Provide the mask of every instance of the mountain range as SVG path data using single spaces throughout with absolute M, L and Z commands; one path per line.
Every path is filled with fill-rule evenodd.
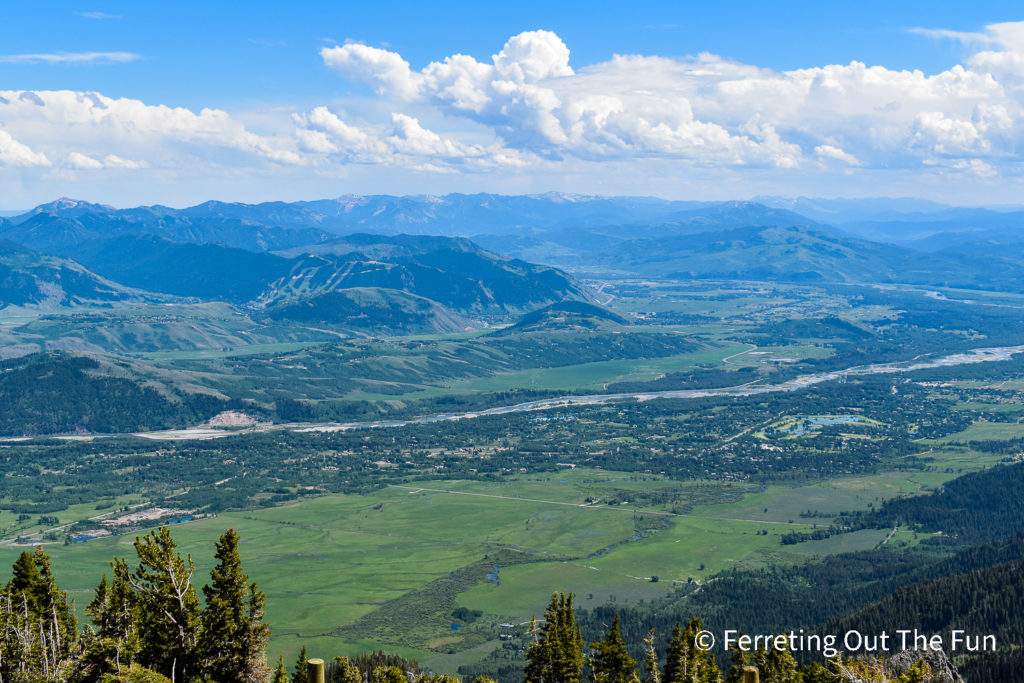
M 154 300 L 160 298 L 126 287 L 97 275 L 73 260 L 38 253 L 6 240 L 0 240 L 0 309 L 15 306 L 71 307 L 85 305 L 108 305 L 113 302 Z
M 465 238 L 400 235 L 392 236 L 357 234 L 334 240 L 319 239 L 309 247 L 278 252 L 255 251 L 219 243 L 173 240 L 154 231 L 114 236 L 96 230 L 82 231 L 82 224 L 98 224 L 93 214 L 62 216 L 41 211 L 15 225 L 24 241 L 47 248 L 47 255 L 11 241 L 0 241 L 0 306 L 27 306 L 45 310 L 67 307 L 180 300 L 227 302 L 248 310 L 254 321 L 322 326 L 372 333 L 450 332 L 471 329 L 558 302 L 590 299 L 590 291 L 559 270 L 487 252 Z M 263 236 L 273 232 L 257 227 L 252 230 Z M 280 233 L 297 232 L 281 227 Z
M 210 202 L 183 209 L 155 206 L 124 209 L 63 198 L 0 221 L 3 305 L 62 306 L 172 297 L 227 302 L 259 312 L 257 316 L 332 326 L 376 328 L 378 317 L 402 331 L 466 329 L 482 318 L 515 316 L 559 302 L 590 300 L 589 290 L 560 269 L 579 275 L 836 283 L 891 283 L 1024 291 L 1024 212 L 949 207 L 919 200 L 823 200 L 764 198 L 763 202 L 683 202 L 644 198 L 597 197 L 557 194 L 517 196 L 452 194 L 442 197 L 349 196 L 308 202 L 248 204 Z
M 667 223 L 745 208 L 754 221 L 748 225 L 820 225 L 840 233 L 880 241 L 910 244 L 940 233 L 957 233 L 972 241 L 987 232 L 1020 234 L 1024 227 L 1023 207 L 980 208 L 954 207 L 927 200 L 902 198 L 827 199 L 760 197 L 748 202 L 674 201 L 645 197 L 607 197 L 554 193 L 537 195 L 455 194 L 436 196 L 345 195 L 334 199 L 248 204 L 210 201 L 181 210 L 159 205 L 123 209 L 64 198 L 0 219 L 0 236 L 46 251 L 41 244 L 32 244 L 28 234 L 37 223 L 19 227 L 43 214 L 71 220 L 78 239 L 152 232 L 176 241 L 213 242 L 255 250 L 274 250 L 307 245 L 336 236 L 360 232 L 382 234 L 421 234 L 459 236 L 526 234 L 569 228 Z M 794 223 L 784 223 L 785 217 L 797 217 Z

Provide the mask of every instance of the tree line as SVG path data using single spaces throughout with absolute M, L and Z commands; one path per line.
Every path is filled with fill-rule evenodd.
M 238 534 L 230 528 L 215 543 L 215 560 L 209 582 L 201 588 L 203 604 L 193 581 L 195 568 L 191 556 L 182 556 L 166 526 L 135 539 L 136 564 L 119 557 L 112 562 L 112 579 L 104 575 L 85 611 L 92 621 L 79 632 L 72 604 L 56 582 L 51 561 L 42 546 L 22 553 L 12 567 L 12 577 L 0 590 L 0 681 L 18 683 L 40 682 L 103 683 L 261 683 L 303 683 L 306 678 L 306 649 L 302 650 L 291 677 L 280 658 L 274 670 L 266 664 L 266 648 L 271 629 L 264 622 L 265 596 L 242 570 Z M 802 668 L 786 650 L 730 651 L 730 667 L 723 673 L 712 655 L 700 647 L 701 620 L 695 616 L 684 627 L 677 621 L 662 657 L 654 628 L 642 638 L 642 665 L 630 653 L 616 612 L 605 635 L 586 646 L 577 622 L 572 593 L 554 593 L 541 621 L 531 620 L 523 683 L 739 683 L 750 666 L 759 670 L 761 683 L 826 683 L 852 680 L 844 677 L 855 671 L 865 681 L 912 683 L 927 681 L 927 666 L 921 661 L 902 675 L 886 677 L 884 664 L 868 661 L 813 663 Z M 415 662 L 382 652 L 353 658 L 335 657 L 327 672 L 331 683 L 460 683 L 453 676 L 424 673 Z M 489 676 L 477 676 L 473 683 L 495 683 Z
M 49 557 L 41 546 L 21 554 L 14 565 L 12 579 L 0 589 L 0 680 L 7 682 L 94 682 L 233 681 L 255 683 L 266 680 L 271 672 L 264 659 L 270 628 L 263 623 L 265 596 L 242 570 L 238 534 L 229 528 L 215 544 L 216 566 L 211 570 L 210 582 L 201 588 L 205 604 L 200 605 L 199 592 L 193 582 L 195 568 L 190 555 L 183 558 L 165 526 L 135 540 L 137 565 L 117 557 L 112 563 L 112 579 L 104 575 L 85 611 L 92 621 L 78 632 L 73 608 L 56 583 Z
M 729 669 L 721 670 L 699 636 L 703 631 L 701 620 L 694 616 L 684 628 L 680 622 L 675 623 L 663 657 L 658 656 L 655 629 L 651 629 L 642 640 L 642 662 L 633 658 L 621 633 L 619 616 L 615 614 L 605 635 L 586 647 L 575 618 L 572 594 L 555 593 L 546 609 L 543 624 L 531 623 L 532 640 L 527 649 L 524 683 L 743 683 L 745 672 L 756 668 L 761 683 L 837 683 L 855 681 L 866 683 L 922 683 L 931 680 L 929 666 L 920 659 L 902 673 L 893 673 L 884 661 L 870 659 L 843 661 L 841 657 L 800 666 L 789 651 L 784 649 L 730 650 Z

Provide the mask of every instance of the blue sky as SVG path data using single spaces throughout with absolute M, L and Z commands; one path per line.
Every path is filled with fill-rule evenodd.
M 310 198 L 350 193 L 539 192 L 551 190 L 600 194 L 647 194 L 683 198 L 741 198 L 761 194 L 836 196 L 910 195 L 969 204 L 1018 202 L 1021 185 L 1019 146 L 1024 134 L 1024 12 L 1007 3 L 641 3 L 263 3 L 53 3 L 5 7 L 0 67 L 0 209 L 17 209 L 64 195 L 124 205 L 159 202 L 179 206 L 212 198 L 245 201 Z

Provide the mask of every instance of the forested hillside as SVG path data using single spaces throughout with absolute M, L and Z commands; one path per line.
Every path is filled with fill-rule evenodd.
M 0 402 L 5 407 L 0 413 L 0 433 L 22 435 L 66 433 L 123 432 L 145 429 L 162 429 L 187 423 L 201 422 L 225 409 L 227 402 L 204 393 L 167 394 L 122 368 L 87 357 L 59 353 L 38 355 L 0 362 Z

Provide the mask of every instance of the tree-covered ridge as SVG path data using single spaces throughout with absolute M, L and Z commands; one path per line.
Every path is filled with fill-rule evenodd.
M 304 324 L 332 325 L 355 330 L 396 334 L 461 332 L 472 328 L 476 325 L 462 315 L 435 301 L 399 290 L 376 287 L 352 287 L 308 296 L 282 300 L 268 307 L 263 313 L 267 318 L 277 321 L 292 321 Z
M 952 642 L 952 630 L 959 630 L 976 643 L 961 642 L 959 650 L 964 651 L 971 647 L 980 653 L 982 636 L 994 636 L 997 647 L 996 652 L 1004 655 L 1020 650 L 1021 616 L 1024 612 L 1024 560 L 1019 559 L 987 567 L 908 585 L 850 615 L 831 621 L 824 628 L 841 633 L 854 629 L 864 633 L 895 633 L 911 624 L 922 633 L 942 634 L 944 643 Z M 987 659 L 985 654 L 974 654 L 974 659 Z
M 582 301 L 567 301 L 553 304 L 525 314 L 515 324 L 490 334 L 495 335 L 505 335 L 519 333 L 539 332 L 548 330 L 563 331 L 573 330 L 584 331 L 620 330 L 622 326 L 631 324 L 629 320 L 609 309 Z
M 322 343 L 294 352 L 218 361 L 212 369 L 206 361 L 179 361 L 169 367 L 144 359 L 64 352 L 35 353 L 0 362 L 0 396 L 10 409 L 0 414 L 0 435 L 30 435 L 72 432 L 119 433 L 196 426 L 224 409 L 244 410 L 279 422 L 316 421 L 382 416 L 419 415 L 467 402 L 467 408 L 517 400 L 487 392 L 416 400 L 358 400 L 359 393 L 372 392 L 380 396 L 441 387 L 452 381 L 488 378 L 527 369 L 561 367 L 610 359 L 658 359 L 694 351 L 700 346 L 688 336 L 655 332 L 623 334 L 570 330 L 540 334 L 433 341 L 403 340 Z M 369 331 L 381 323 L 366 316 L 366 307 L 379 305 L 394 315 L 388 326 L 458 329 L 465 319 L 424 300 L 393 292 L 334 293 L 346 301 L 350 294 L 362 302 L 352 308 L 334 307 L 332 315 L 351 315 Z M 52 326 L 54 334 L 80 334 L 88 340 L 120 333 L 123 342 L 139 349 L 157 348 L 112 314 L 79 315 L 78 325 L 89 325 L 88 336 L 78 327 L 43 318 L 27 325 L 37 331 Z M 513 391 L 528 400 L 554 392 Z M 150 327 L 143 332 L 157 336 L 162 332 Z
M 954 539 L 974 543 L 981 543 L 1004 537 L 1019 530 L 1024 518 L 1024 498 L 1020 494 L 1024 481 L 1024 463 L 1019 462 L 1011 465 L 1000 465 L 980 472 L 968 474 L 949 481 L 938 491 L 929 495 L 894 499 L 886 501 L 874 511 L 848 517 L 850 523 L 884 527 L 896 524 L 908 524 L 926 531 L 941 533 Z
M 44 255 L 0 238 L 0 310 L 12 306 L 39 306 L 45 308 L 96 304 L 107 305 L 113 302 L 136 301 L 158 298 L 133 290 L 104 278 L 70 259 Z
M 923 355 L 957 352 L 984 346 L 1016 343 L 1024 334 L 1024 324 L 1015 308 L 993 306 L 976 309 L 898 292 L 880 296 L 866 288 L 834 287 L 827 292 L 876 311 L 886 305 L 899 309 L 889 317 L 852 324 L 834 315 L 759 325 L 738 324 L 727 342 L 743 341 L 762 347 L 788 340 L 817 348 L 801 360 L 773 362 L 774 352 L 754 349 L 732 362 L 715 365 L 699 361 L 722 347 L 723 340 L 649 326 L 624 326 L 578 310 L 600 311 L 582 303 L 562 304 L 542 315 L 533 326 L 505 328 L 501 333 L 472 338 L 363 340 L 337 341 L 338 333 L 313 322 L 325 317 L 350 320 L 364 333 L 379 333 L 375 325 L 412 329 L 456 329 L 472 316 L 446 312 L 423 299 L 378 289 L 346 290 L 292 300 L 282 306 L 303 321 L 276 321 L 219 304 L 108 310 L 44 316 L 17 328 L 13 339 L 36 348 L 59 345 L 116 352 L 122 379 L 131 378 L 171 399 L 161 409 L 139 401 L 136 419 L 107 420 L 139 432 L 159 425 L 181 427 L 196 425 L 187 406 L 199 394 L 226 396 L 275 421 L 349 421 L 384 417 L 414 416 L 460 409 L 468 412 L 505 403 L 577 393 L 647 391 L 780 383 L 798 376 L 883 361 L 906 360 Z M 669 371 L 658 378 L 594 383 L 584 388 L 563 384 L 571 366 L 601 361 L 669 359 L 665 364 L 609 363 L 622 368 L 665 365 Z M 898 378 L 937 382 L 953 377 L 1010 375 L 1021 370 L 1020 356 L 1009 361 L 915 371 Z M 279 339 L 289 345 L 310 344 L 304 349 L 203 358 L 201 354 L 163 357 L 162 348 L 188 351 L 272 343 Z M 14 410 L 5 418 L 11 435 L 59 432 L 69 423 L 37 425 L 39 418 Z M 520 370 L 564 368 L 559 386 L 546 386 Z M 100 392 L 95 401 L 123 405 L 121 385 L 109 384 L 110 401 Z M 8 368 L 34 364 L 49 356 L 34 356 L 12 361 Z M 671 357 L 691 354 L 694 360 L 682 371 Z M 150 410 L 166 414 L 156 421 Z M 579 368 L 582 377 L 594 368 Z M 756 357 L 765 362 L 744 365 Z
M 142 429 L 158 429 L 202 421 L 223 410 L 226 402 L 207 394 L 183 393 L 179 396 L 169 396 L 134 378 L 123 369 L 101 363 L 92 357 L 53 353 L 0 362 L 0 403 L 4 408 L 0 413 L 0 433 L 30 435 L 75 432 L 124 432 Z
M 1020 659 L 1022 623 L 1019 594 L 1024 590 L 1024 580 L 1019 565 L 1024 554 L 1024 533 L 962 550 L 950 556 L 938 555 L 926 545 L 918 552 L 899 552 L 887 549 L 837 555 L 798 566 L 777 566 L 751 570 L 729 570 L 698 586 L 684 586 L 665 599 L 634 606 L 606 606 L 577 613 L 577 619 L 584 633 L 597 634 L 614 614 L 618 619 L 623 637 L 637 651 L 652 627 L 664 634 L 680 613 L 703 614 L 705 625 L 715 633 L 738 623 L 751 633 L 775 633 L 814 626 L 811 632 L 842 633 L 854 627 L 862 633 L 894 632 L 899 628 L 916 627 L 923 632 L 948 634 L 951 628 L 965 629 L 970 633 L 996 633 L 999 647 L 995 653 L 971 653 L 957 662 L 973 674 L 968 680 L 1003 681 L 994 673 Z M 656 642 L 663 643 L 663 635 Z

